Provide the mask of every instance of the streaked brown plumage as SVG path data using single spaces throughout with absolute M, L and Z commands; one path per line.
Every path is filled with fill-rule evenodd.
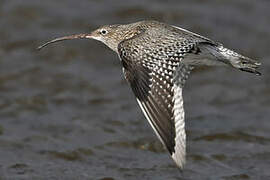
M 122 25 L 109 25 L 103 26 L 88 34 L 82 34 L 58 38 L 47 43 L 39 47 L 40 49 L 51 43 L 63 40 L 83 38 L 84 39 L 95 39 L 101 41 L 118 54 L 122 63 L 124 75 L 131 87 L 143 112 L 157 135 L 163 144 L 169 151 L 177 165 L 182 168 L 185 162 L 186 146 L 186 140 L 182 89 L 189 74 L 194 67 L 200 65 L 228 65 L 234 68 L 260 75 L 257 69 L 260 63 L 226 48 L 221 44 L 199 35 L 178 27 L 155 21 L 141 21 L 139 22 Z

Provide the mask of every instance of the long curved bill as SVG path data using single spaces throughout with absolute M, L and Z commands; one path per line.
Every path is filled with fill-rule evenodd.
M 78 34 L 74 35 L 66 36 L 58 38 L 57 38 L 47 42 L 44 44 L 38 47 L 37 50 L 40 50 L 46 46 L 53 43 L 66 40 L 79 39 L 92 39 L 92 38 L 91 34 Z

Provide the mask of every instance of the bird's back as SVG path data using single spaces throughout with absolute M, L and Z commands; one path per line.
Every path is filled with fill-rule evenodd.
M 261 74 L 256 70 L 260 64 L 254 60 L 251 59 L 237 53 L 232 50 L 225 48 L 222 44 L 215 42 L 210 39 L 205 37 L 181 28 L 156 21 L 140 21 L 135 24 L 140 31 L 136 36 L 126 40 L 122 41 L 119 45 L 119 49 L 126 50 L 132 56 L 137 60 L 146 58 L 150 56 L 152 59 L 159 60 L 164 60 L 173 57 L 177 60 L 182 60 L 182 63 L 194 66 L 203 65 L 224 65 L 226 64 L 238 69 L 257 74 Z M 183 60 L 183 53 L 185 57 Z

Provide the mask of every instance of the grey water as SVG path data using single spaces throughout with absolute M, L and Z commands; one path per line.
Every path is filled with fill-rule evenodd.
M 146 1 L 66 0 L 48 0 L 44 1 L 30 0 L 0 0 L 0 180 L 57 179 L 120 180 L 227 180 L 270 179 L 270 50 L 270 0 L 224 0 L 202 1 L 198 0 L 182 1 L 168 1 L 152 0 Z M 262 62 L 261 77 L 229 68 L 217 67 L 203 67 L 195 69 L 187 82 L 184 92 L 187 136 L 187 163 L 182 173 L 178 170 L 167 152 L 162 146 L 139 108 L 131 91 L 124 79 L 121 66 L 116 54 L 99 42 L 87 40 L 77 40 L 58 43 L 37 52 L 37 47 L 46 41 L 59 36 L 88 32 L 103 24 L 128 23 L 144 19 L 153 19 L 179 26 L 208 37 L 247 56 L 257 59 Z

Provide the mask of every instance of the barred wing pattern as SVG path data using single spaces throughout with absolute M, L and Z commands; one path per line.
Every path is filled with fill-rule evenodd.
M 185 162 L 186 146 L 186 140 L 183 103 L 182 94 L 182 88 L 192 68 L 192 67 L 181 63 L 181 60 L 184 56 L 184 52 L 191 51 L 196 44 L 186 46 L 178 49 L 176 58 L 175 54 L 172 54 L 166 58 L 159 58 L 156 56 L 151 55 L 147 53 L 139 56 L 133 55 L 135 54 L 129 55 L 125 52 L 135 52 L 131 49 L 126 48 L 132 48 L 132 46 L 121 43 L 118 48 L 119 54 L 123 65 L 123 69 L 125 77 L 129 83 L 144 114 L 160 140 L 167 149 L 178 166 L 182 168 Z

